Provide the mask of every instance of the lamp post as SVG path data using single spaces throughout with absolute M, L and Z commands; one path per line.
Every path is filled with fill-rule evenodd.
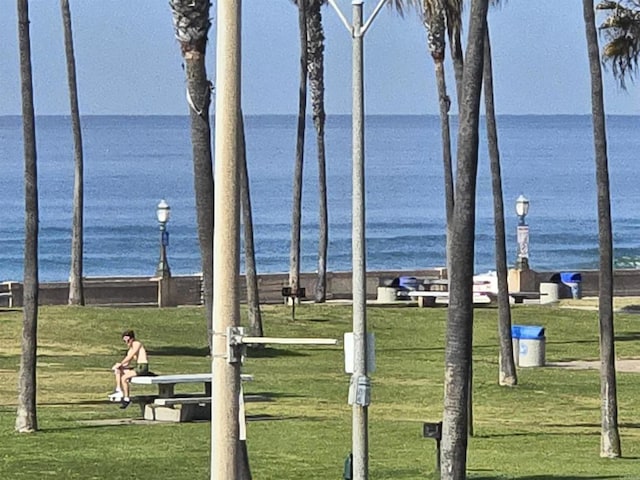
M 156 277 L 167 278 L 171 276 L 171 274 L 167 258 L 166 248 L 169 243 L 169 235 L 166 229 L 166 225 L 170 217 L 170 207 L 167 202 L 163 199 L 157 205 L 156 213 L 160 228 L 160 257 L 156 272 Z
M 518 246 L 516 264 L 516 269 L 521 270 L 529 270 L 529 227 L 526 222 L 525 218 L 529 210 L 529 200 L 521 194 L 516 201 L 516 214 L 518 215 L 517 236 L 517 242 Z
M 368 464 L 369 453 L 368 444 L 368 410 L 370 403 L 371 387 L 367 363 L 366 277 L 365 193 L 364 90 L 364 57 L 363 47 L 364 35 L 388 0 L 379 0 L 368 19 L 364 23 L 363 5 L 365 0 L 351 0 L 352 10 L 352 22 L 350 23 L 340 9 L 336 0 L 327 0 L 352 37 L 352 259 L 353 263 L 352 280 L 353 304 L 354 367 L 350 383 L 349 402 L 353 407 L 352 414 L 352 461 L 349 474 L 354 480 L 365 480 L 369 479 Z

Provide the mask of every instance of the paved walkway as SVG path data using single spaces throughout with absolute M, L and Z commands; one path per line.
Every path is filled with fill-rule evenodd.
M 548 362 L 544 365 L 547 367 L 554 367 L 578 370 L 589 369 L 599 370 L 600 366 L 600 360 L 589 361 L 575 360 L 577 361 L 561 362 Z M 640 373 L 640 358 L 627 359 L 620 359 L 616 360 L 616 371 L 628 373 Z

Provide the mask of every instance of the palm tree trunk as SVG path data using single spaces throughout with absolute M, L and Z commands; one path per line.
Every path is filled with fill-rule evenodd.
M 479 111 L 482 83 L 484 41 L 488 0 L 472 0 L 463 87 L 463 98 L 458 137 L 456 192 L 452 226 L 451 247 L 455 254 L 451 256 L 450 287 L 450 299 L 445 344 L 445 387 L 441 460 L 442 467 L 441 478 L 445 480 L 462 480 L 466 478 L 466 456 L 468 437 L 468 405 L 470 368 L 472 359 L 473 307 L 472 295 L 474 259 L 475 215 L 475 201 L 478 159 Z
M 206 75 L 205 55 L 185 55 L 185 67 L 187 79 L 187 89 L 193 105 L 190 109 L 191 137 L 193 157 L 194 181 L 198 230 L 203 275 L 205 311 L 210 348 L 213 316 L 213 260 L 214 202 L 214 185 L 211 148 L 211 135 L 209 115 L 211 85 Z
M 242 112 L 240 118 L 239 146 L 240 162 L 241 201 L 245 256 L 245 274 L 247 293 L 247 302 L 249 326 L 249 335 L 255 337 L 260 336 L 264 336 L 263 326 L 259 301 L 259 293 L 256 266 L 252 214 L 250 190 L 250 186 L 247 166 L 245 132 Z
M 73 212 L 71 258 L 71 265 L 69 281 L 69 291 L 68 304 L 73 305 L 85 305 L 83 282 L 83 204 L 84 197 L 83 190 L 83 150 L 77 88 L 76 69 L 69 0 L 61 0 L 61 8 L 64 30 L 64 36 L 71 116 L 74 145 L 74 169 Z
M 488 25 L 485 36 L 484 65 L 483 75 L 484 83 L 484 93 L 488 143 L 492 184 L 495 234 L 495 249 L 498 290 L 498 329 L 500 344 L 499 384 L 505 386 L 513 386 L 517 384 L 517 376 L 513 352 L 513 346 L 511 332 L 511 312 L 508 293 L 506 239 L 500 157 L 498 143 L 498 137 L 494 101 L 491 49 Z
M 22 434 L 37 431 L 36 392 L 38 301 L 39 280 L 38 275 L 38 228 L 39 218 L 35 121 L 28 8 L 28 0 L 17 0 L 18 17 L 23 133 L 25 168 L 24 172 L 25 192 L 25 224 L 23 310 L 22 348 L 18 382 L 18 402 L 15 429 Z
M 462 0 L 445 0 L 445 6 L 446 22 L 451 56 L 453 65 L 456 89 L 456 96 L 459 115 L 461 109 L 461 105 L 464 63 L 461 37 L 462 19 L 462 12 L 463 4 Z
M 450 40 L 450 49 L 454 71 L 454 75 L 456 86 L 456 91 L 458 108 L 458 112 L 460 113 L 461 103 L 463 75 L 464 62 L 460 34 L 458 31 L 457 33 L 449 36 Z
M 307 87 L 307 53 L 306 0 L 298 0 L 300 52 L 300 68 L 299 101 L 297 134 L 296 153 L 293 186 L 292 219 L 289 282 L 292 292 L 297 293 L 299 288 L 300 264 L 301 234 L 302 208 L 301 210 L 302 197 L 305 125 L 306 117 Z M 295 295 L 292 300 L 296 303 L 299 299 Z
M 606 133 L 602 78 L 593 1 L 583 0 L 583 11 L 590 68 L 592 113 L 596 170 L 599 244 L 600 263 L 599 268 L 599 308 L 601 404 L 602 423 L 600 456 L 610 458 L 621 457 L 621 449 L 618 425 L 617 390 L 615 363 L 615 343 L 613 309 L 613 248 L 610 197 L 610 186 L 608 168 Z
M 203 278 L 203 290 L 209 349 L 212 350 L 213 314 L 213 246 L 214 216 L 214 184 L 212 160 L 210 118 L 209 114 L 212 86 L 207 77 L 205 60 L 210 22 L 210 2 L 206 0 L 169 0 L 174 27 L 184 60 L 189 110 L 194 174 L 194 185 L 197 220 Z
M 318 304 L 326 301 L 327 266 L 328 238 L 328 207 L 326 169 L 325 136 L 325 128 L 326 116 L 324 106 L 324 37 L 321 10 L 322 0 L 310 0 L 306 22 L 307 28 L 307 41 L 309 86 L 311 91 L 311 100 L 314 124 L 316 131 L 316 138 L 318 161 L 319 225 L 318 254 L 318 261 L 315 300 Z
M 435 67 L 437 86 L 439 101 L 439 108 L 441 127 L 441 137 L 443 153 L 443 163 L 445 195 L 445 202 L 447 225 L 449 226 L 452 218 L 454 205 L 454 187 L 452 161 L 451 139 L 449 117 L 450 100 L 447 94 L 446 83 L 443 60 L 436 60 Z M 447 247 L 447 257 L 450 249 Z

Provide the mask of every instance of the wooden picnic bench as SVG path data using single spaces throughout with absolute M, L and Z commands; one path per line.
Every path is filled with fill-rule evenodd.
M 138 376 L 131 378 L 131 383 L 141 385 L 158 385 L 158 395 L 139 395 L 131 399 L 140 404 L 143 417 L 147 420 L 153 420 L 175 422 L 181 422 L 197 420 L 207 420 L 211 418 L 210 404 L 211 398 L 212 374 L 208 373 L 201 374 L 181 374 L 150 376 Z M 205 391 L 193 394 L 176 393 L 175 388 L 180 384 L 202 383 Z M 253 375 L 242 374 L 240 379 L 244 382 L 253 380 Z M 241 397 L 243 396 L 241 387 Z

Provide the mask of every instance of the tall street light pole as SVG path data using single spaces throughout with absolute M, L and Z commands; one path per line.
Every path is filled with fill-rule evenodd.
M 239 480 L 240 441 L 239 410 L 240 378 L 240 359 L 229 354 L 230 330 L 240 324 L 238 288 L 240 231 L 239 143 L 241 96 L 241 0 L 217 0 L 216 105 L 215 120 L 215 161 L 216 183 L 214 202 L 214 260 L 213 281 L 214 287 L 213 308 L 212 369 L 211 480 Z
M 363 0 L 352 0 L 353 11 L 352 80 L 353 97 L 352 103 L 352 270 L 354 355 L 354 370 L 351 383 L 353 388 L 368 388 L 370 384 L 367 380 L 366 349 L 366 247 L 365 224 L 364 121 L 363 38 L 362 34 L 363 18 Z M 352 446 L 354 479 L 368 479 L 368 399 L 369 395 L 365 395 L 367 401 L 359 401 L 356 394 L 352 414 Z
M 349 395 L 350 401 L 353 405 L 352 428 L 352 456 L 353 479 L 364 480 L 368 479 L 368 407 L 370 403 L 371 391 L 367 368 L 366 284 L 365 192 L 364 117 L 363 40 L 365 33 L 387 0 L 380 0 L 368 21 L 363 26 L 363 8 L 364 0 L 352 0 L 352 24 L 349 23 L 334 0 L 329 0 L 329 4 L 333 7 L 342 22 L 352 35 L 352 93 L 353 97 L 352 110 L 352 266 L 354 362 Z

